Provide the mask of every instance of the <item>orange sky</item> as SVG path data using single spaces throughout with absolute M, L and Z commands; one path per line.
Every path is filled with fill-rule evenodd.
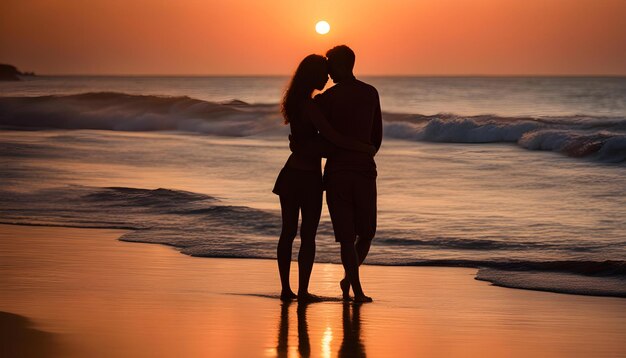
M 357 74 L 615 74 L 626 75 L 626 0 L 320 0 L 314 1 L 292 0 L 0 0 L 0 62 L 17 65 L 21 70 L 52 74 L 290 74 L 300 59 L 310 52 L 322 53 L 332 45 L 346 43 L 357 52 Z M 323 36 L 315 33 L 314 25 L 321 18 L 331 23 L 331 32 Z

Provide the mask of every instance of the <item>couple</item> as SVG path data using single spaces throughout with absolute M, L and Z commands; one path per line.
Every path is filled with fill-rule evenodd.
M 309 55 L 299 65 L 284 96 L 281 109 L 286 123 L 291 126 L 290 145 L 292 153 L 277 178 L 273 192 L 279 195 L 282 215 L 282 228 L 277 250 L 277 258 L 282 287 L 281 300 L 313 301 L 319 299 L 307 291 L 315 256 L 315 237 L 321 214 L 323 190 L 326 190 L 326 197 L 336 241 L 340 243 L 341 260 L 346 274 L 339 284 L 345 300 L 351 299 L 349 293 L 352 286 L 355 302 L 372 302 L 371 298 L 365 295 L 359 279 L 359 266 L 366 258 L 376 230 L 376 165 L 373 157 L 380 147 L 382 139 L 382 122 L 379 98 L 375 88 L 356 79 L 353 74 L 355 54 L 348 46 L 340 45 L 328 51 L 325 58 L 319 55 Z M 300 212 L 303 216 L 300 228 L 301 245 L 298 257 L 299 277 L 298 296 L 290 289 L 289 277 L 293 242 L 297 233 Z M 323 90 L 328 80 L 328 74 L 336 85 L 312 99 L 313 90 Z M 321 157 L 327 158 L 323 176 L 321 169 Z

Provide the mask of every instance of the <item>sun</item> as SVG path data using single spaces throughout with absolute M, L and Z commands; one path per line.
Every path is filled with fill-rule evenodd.
M 322 21 L 317 22 L 315 28 L 317 33 L 322 34 L 327 34 L 330 30 L 330 26 L 328 22 L 322 20 Z

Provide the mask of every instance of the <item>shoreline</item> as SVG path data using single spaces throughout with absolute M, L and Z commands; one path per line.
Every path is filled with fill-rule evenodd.
M 567 272 L 544 270 L 510 270 L 470 263 L 449 264 L 445 262 L 438 262 L 434 261 L 421 264 L 405 264 L 389 265 L 373 263 L 365 263 L 364 266 L 385 267 L 432 267 L 472 269 L 476 271 L 474 280 L 486 282 L 494 286 L 508 289 L 525 290 L 568 295 L 598 297 L 626 298 L 626 292 L 614 292 L 597 289 L 583 292 L 566 286 L 561 288 L 554 288 L 554 283 L 561 279 L 566 279 L 573 276 L 575 284 L 584 285 L 586 280 L 600 279 L 603 277 L 589 276 Z M 59 224 L 40 224 L 36 223 L 30 224 L 0 222 L 0 226 L 4 225 L 17 226 L 48 227 L 76 229 L 105 230 L 124 230 L 116 240 L 123 242 L 157 245 L 173 248 L 179 253 L 188 257 L 245 260 L 264 260 L 275 261 L 275 258 L 259 257 L 225 256 L 211 256 L 197 255 L 183 252 L 182 247 L 166 242 L 156 242 L 126 239 L 123 238 L 124 234 L 138 230 L 134 228 L 121 226 L 104 228 L 96 226 L 71 226 Z M 483 271 L 498 271 L 502 273 L 520 276 L 538 274 L 552 274 L 556 276 L 550 284 L 535 284 L 531 282 L 524 285 L 515 280 L 494 278 L 482 275 Z M 315 261 L 315 264 L 329 264 L 340 265 L 340 263 Z M 615 261 L 607 260 L 601 263 L 609 264 Z
M 64 356 L 120 357 L 217 356 L 272 356 L 309 351 L 312 356 L 333 356 L 337 354 L 404 355 L 489 356 L 616 356 L 626 348 L 626 301 L 618 298 L 555 294 L 536 291 L 502 288 L 473 279 L 476 270 L 466 268 L 366 266 L 362 267 L 364 287 L 375 300 L 373 304 L 356 305 L 328 302 L 309 304 L 282 304 L 277 298 L 280 289 L 274 261 L 253 259 L 199 258 L 186 255 L 163 245 L 137 245 L 117 240 L 122 230 L 60 228 L 0 225 L 0 291 L 0 310 L 27 317 L 35 323 L 34 328 L 55 335 Z M 330 298 L 340 297 L 338 282 L 342 275 L 341 266 L 333 264 L 316 264 L 313 271 L 311 292 Z M 292 285 L 297 288 L 297 267 L 292 266 Z

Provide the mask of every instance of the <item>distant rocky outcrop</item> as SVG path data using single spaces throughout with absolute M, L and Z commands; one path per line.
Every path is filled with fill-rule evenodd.
M 15 66 L 6 64 L 0 64 L 0 81 L 19 81 L 21 76 L 33 76 L 36 75 L 32 72 L 20 72 Z

